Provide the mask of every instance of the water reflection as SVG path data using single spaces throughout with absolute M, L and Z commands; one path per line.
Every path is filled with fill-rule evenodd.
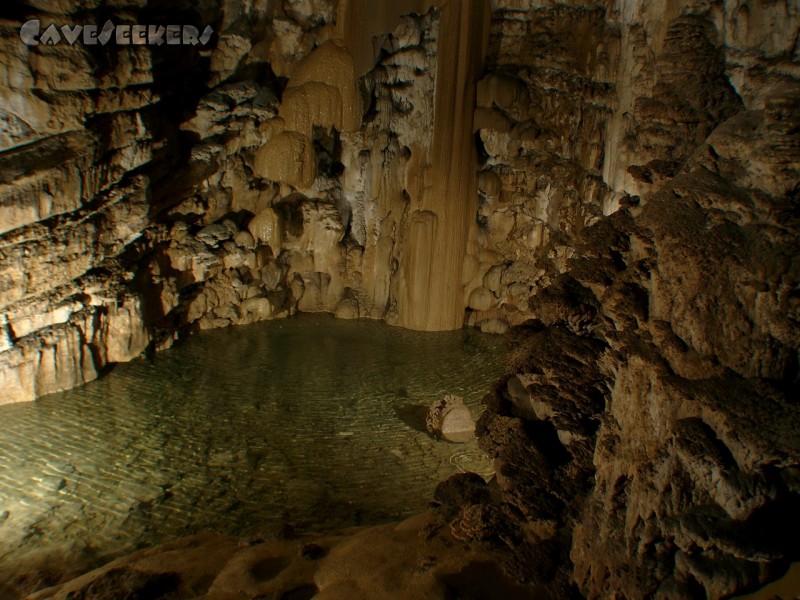
M 424 407 L 446 392 L 461 395 L 477 417 L 482 396 L 499 373 L 498 339 L 467 331 L 427 334 L 391 328 L 379 323 L 338 321 L 322 315 L 204 333 L 148 362 L 143 360 L 120 366 L 104 378 L 81 389 L 48 397 L 35 403 L 0 407 L 0 515 L 0 580 L 41 565 L 45 557 L 59 556 L 63 568 L 79 571 L 136 548 L 205 529 L 240 534 L 264 524 L 287 521 L 304 528 L 332 528 L 393 520 L 424 508 L 437 482 L 460 470 L 490 471 L 491 467 L 474 443 L 458 446 L 435 441 L 424 432 Z

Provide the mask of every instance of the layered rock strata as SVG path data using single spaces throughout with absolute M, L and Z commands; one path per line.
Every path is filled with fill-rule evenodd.
M 135 259 L 145 244 L 144 232 L 152 223 L 164 175 L 175 161 L 170 152 L 175 133 L 167 122 L 179 109 L 178 98 L 191 91 L 197 53 L 175 50 L 171 62 L 141 46 L 122 46 L 99 53 L 82 46 L 25 46 L 18 35 L 21 21 L 38 17 L 47 23 L 72 21 L 79 7 L 63 3 L 47 7 L 49 11 L 15 6 L 14 18 L 2 21 L 2 80 L 0 84 L 0 160 L 2 175 L 0 186 L 0 311 L 3 315 L 0 336 L 0 402 L 22 401 L 93 380 L 106 365 L 139 356 L 150 344 L 150 335 L 143 301 L 129 283 L 135 278 Z M 131 21 L 136 11 L 121 5 L 109 7 L 109 16 L 120 22 Z
M 79 6 L 67 3 L 50 13 L 31 5 L 4 24 L 4 55 L 7 66 L 2 231 L 4 248 L 3 347 L 2 369 L 6 402 L 27 400 L 90 380 L 110 361 L 128 360 L 148 349 L 164 348 L 186 326 L 216 327 L 285 315 L 297 310 L 334 312 L 341 316 L 380 318 L 415 329 L 452 329 L 462 326 L 464 304 L 461 271 L 474 218 L 474 148 L 470 131 L 475 84 L 486 48 L 489 8 L 485 2 L 399 2 L 388 5 L 378 19 L 361 2 L 258 3 L 245 10 L 217 2 L 199 14 L 176 1 L 160 7 L 112 5 L 108 17 L 118 22 L 171 20 L 213 25 L 217 35 L 209 49 L 71 45 L 23 46 L 18 34 L 22 21 L 36 17 L 44 23 L 85 17 Z M 132 330 L 93 321 L 119 309 L 130 313 Z M 86 301 L 77 297 L 92 286 L 78 278 L 94 274 L 103 293 Z M 109 345 L 129 350 L 104 356 Z M 43 265 L 58 263 L 57 275 Z
M 484 448 L 497 460 L 496 487 L 447 513 L 454 538 L 502 554 L 507 572 L 565 596 L 650 598 L 724 597 L 765 583 L 796 557 L 798 447 L 798 194 L 800 187 L 800 10 L 791 2 L 593 2 L 493 1 L 486 48 L 484 3 L 407 1 L 387 3 L 373 16 L 368 2 L 288 1 L 242 7 L 212 3 L 202 20 L 214 23 L 219 37 L 212 51 L 188 51 L 180 67 L 191 77 L 181 88 L 166 56 L 141 48 L 121 49 L 111 58 L 64 47 L 25 49 L 15 36 L 21 19 L 44 14 L 32 4 L 3 24 L 3 115 L 0 194 L 0 373 L 5 401 L 23 400 L 92 379 L 106 364 L 171 344 L 177 333 L 316 310 L 424 329 L 446 329 L 465 322 L 498 334 L 518 325 L 510 374 L 496 386 L 478 428 Z M 148 16 L 120 3 L 118 16 Z M 179 2 L 162 10 L 183 14 Z

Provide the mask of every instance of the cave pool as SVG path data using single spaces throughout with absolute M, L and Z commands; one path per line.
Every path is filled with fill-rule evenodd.
M 113 368 L 98 381 L 30 403 L 0 407 L 0 581 L 33 576 L 44 582 L 85 571 L 134 550 L 200 531 L 245 535 L 267 525 L 289 523 L 298 529 L 331 530 L 396 520 L 426 508 L 437 483 L 463 469 L 490 476 L 492 465 L 473 440 L 463 445 L 434 440 L 424 429 L 425 408 L 446 393 L 462 396 L 476 420 L 482 409 L 480 400 L 503 371 L 499 357 L 502 339 L 471 330 L 437 333 L 413 332 L 376 322 L 338 320 L 326 315 L 303 315 L 284 320 L 192 334 L 169 350 Z

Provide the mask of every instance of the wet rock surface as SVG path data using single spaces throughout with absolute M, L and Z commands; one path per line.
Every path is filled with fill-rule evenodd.
M 235 538 L 209 535 L 196 536 L 131 555 L 57 589 L 47 590 L 31 596 L 31 600 L 79 598 L 121 598 L 103 595 L 109 582 L 118 595 L 127 589 L 148 598 L 242 598 L 265 597 L 286 599 L 313 598 L 345 599 L 398 597 L 399 584 L 405 596 L 419 598 L 468 597 L 488 598 L 498 593 L 511 600 L 552 597 L 543 589 L 531 589 L 514 582 L 504 571 L 493 555 L 482 549 L 469 547 L 455 541 L 434 510 L 397 524 L 325 535 L 305 534 L 295 539 L 272 541 L 242 547 Z M 320 548 L 321 555 L 311 561 L 302 550 L 310 545 Z
M 464 405 L 462 398 L 456 396 L 448 395 L 442 399 L 435 402 L 429 409 L 426 418 L 426 426 L 429 432 L 435 436 L 451 442 L 463 442 L 474 438 L 475 424 L 468 407 Z

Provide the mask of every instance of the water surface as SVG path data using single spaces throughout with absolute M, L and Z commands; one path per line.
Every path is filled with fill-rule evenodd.
M 492 466 L 474 442 L 458 445 L 435 440 L 424 431 L 424 408 L 446 393 L 461 395 L 477 419 L 481 399 L 500 372 L 499 339 L 471 331 L 418 333 L 370 322 L 309 316 L 197 334 L 153 359 L 120 365 L 97 382 L 31 403 L 0 407 L 0 565 L 0 581 L 23 572 L 52 568 L 82 571 L 135 549 L 205 529 L 241 535 L 269 524 L 288 522 L 300 528 L 325 530 L 397 519 L 425 508 L 437 483 L 462 469 L 489 474 Z

